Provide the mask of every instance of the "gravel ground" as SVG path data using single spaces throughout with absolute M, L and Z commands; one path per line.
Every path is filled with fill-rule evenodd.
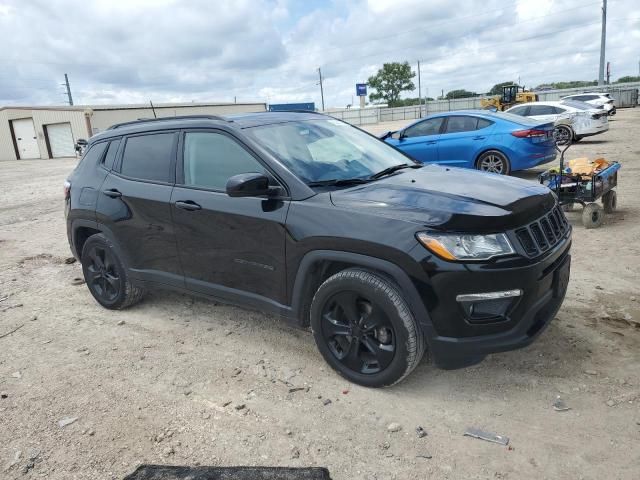
M 346 383 L 325 365 L 308 332 L 297 330 L 263 314 L 168 293 L 152 292 L 139 306 L 118 313 L 99 308 L 83 285 L 72 284 L 81 274 L 80 265 L 64 263 L 69 254 L 63 216 L 62 183 L 75 161 L 0 161 L 0 336 L 0 349 L 0 478 L 120 479 L 140 464 L 327 466 L 335 479 L 452 478 L 638 479 L 640 468 L 640 293 L 637 288 L 640 280 L 640 109 L 620 111 L 605 134 L 572 147 L 570 156 L 603 156 L 623 162 L 619 190 L 619 211 L 608 217 L 602 229 L 586 230 L 581 226 L 579 212 L 567 214 L 575 227 L 572 273 L 567 299 L 554 322 L 534 344 L 525 350 L 493 355 L 476 367 L 446 372 L 422 363 L 406 381 L 391 389 L 371 390 Z M 474 426 L 510 437 L 509 447 L 463 436 L 465 428 Z M 552 405 L 559 396 L 571 410 L 555 411 Z M 416 430 L 419 425 L 429 434 L 419 439 Z M 390 124 L 376 126 L 376 131 L 399 127 Z M 534 181 L 537 171 L 521 175 Z

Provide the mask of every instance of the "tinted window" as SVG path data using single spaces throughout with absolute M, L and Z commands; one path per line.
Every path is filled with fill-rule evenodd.
M 519 106 L 521 107 L 516 107 L 512 109 L 510 109 L 508 113 L 516 115 L 525 116 L 528 106 Z
M 583 101 L 587 99 L 585 95 L 578 95 L 570 97 L 570 99 L 578 101 Z
M 444 117 L 437 117 L 439 118 L 428 119 L 411 126 L 406 129 L 404 133 L 404 137 L 412 137 L 432 135 L 439 134 L 441 126 L 444 120 Z
M 485 119 L 479 118 L 477 120 L 477 129 L 479 130 L 487 127 L 493 124 L 494 123 L 490 121 Z
M 531 105 L 529 111 L 528 116 L 549 115 L 555 115 L 555 109 L 553 106 L 545 105 Z
M 567 100 L 563 100 L 561 103 L 570 107 L 572 107 L 579 110 L 590 110 L 595 108 L 597 108 L 592 105 L 581 101 L 578 101 L 574 99 L 571 99 Z
M 265 172 L 264 167 L 236 141 L 226 135 L 209 132 L 190 132 L 185 135 L 184 158 L 184 185 L 196 186 L 220 190 L 225 190 L 227 181 L 232 176 L 243 173 L 255 172 L 260 173 Z
M 107 142 L 103 142 L 92 145 L 90 149 L 86 151 L 79 165 L 88 165 L 92 164 L 94 165 L 101 159 L 106 148 L 108 144 Z
M 446 128 L 445 133 L 455 133 L 476 130 L 477 122 L 477 117 L 461 116 L 450 116 L 448 120 Z
M 117 139 L 110 142 L 107 152 L 104 158 L 103 163 L 104 167 L 109 170 L 112 169 L 117 151 L 120 144 L 120 139 Z
M 583 97 L 584 101 L 588 101 L 597 99 L 600 97 L 597 95 L 584 95 Z
M 124 175 L 139 179 L 155 181 L 168 182 L 172 181 L 173 176 L 171 170 L 171 161 L 175 136 L 175 133 L 162 133 L 130 137 L 126 140 L 125 149 L 123 154 L 121 172 Z
M 555 111 L 556 114 L 561 114 L 567 111 L 566 109 L 559 107 L 553 107 Z

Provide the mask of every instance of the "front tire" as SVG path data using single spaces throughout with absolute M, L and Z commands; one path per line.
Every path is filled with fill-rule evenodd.
M 90 292 L 97 302 L 105 308 L 117 310 L 126 308 L 140 301 L 143 295 L 143 290 L 135 286 L 131 282 L 126 269 L 113 243 L 103 234 L 95 234 L 87 239 L 82 249 L 81 260 L 84 277 Z
M 478 170 L 505 175 L 509 175 L 511 170 L 510 162 L 504 154 L 496 150 L 490 150 L 481 154 L 476 163 L 476 167 Z
M 424 337 L 406 302 L 396 286 L 382 277 L 369 271 L 354 268 L 342 271 L 330 277 L 319 287 L 312 301 L 310 315 L 312 331 L 319 351 L 330 366 L 349 381 L 367 387 L 386 387 L 400 382 L 418 365 L 425 351 Z

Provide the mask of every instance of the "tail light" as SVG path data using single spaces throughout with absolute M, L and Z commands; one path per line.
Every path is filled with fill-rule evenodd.
M 544 130 L 532 129 L 527 129 L 525 130 L 518 130 L 511 132 L 512 135 L 521 138 L 545 137 L 546 137 L 548 132 Z
M 63 185 L 64 195 L 64 199 L 66 200 L 70 198 L 70 194 L 71 184 L 69 181 L 65 181 Z
M 510 133 L 517 138 L 529 138 L 534 143 L 540 143 L 546 141 L 551 135 L 551 133 L 547 131 L 538 129 L 527 129 L 523 130 L 517 130 Z

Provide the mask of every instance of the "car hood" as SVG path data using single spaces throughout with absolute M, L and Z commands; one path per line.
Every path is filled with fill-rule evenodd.
M 415 222 L 430 228 L 462 232 L 500 232 L 522 226 L 540 217 L 556 204 L 555 196 L 547 187 L 516 178 L 458 168 L 429 165 L 422 168 L 413 170 L 403 170 L 394 175 L 369 183 L 346 189 L 331 192 L 331 200 L 335 206 L 348 209 L 365 210 L 370 213 Z

